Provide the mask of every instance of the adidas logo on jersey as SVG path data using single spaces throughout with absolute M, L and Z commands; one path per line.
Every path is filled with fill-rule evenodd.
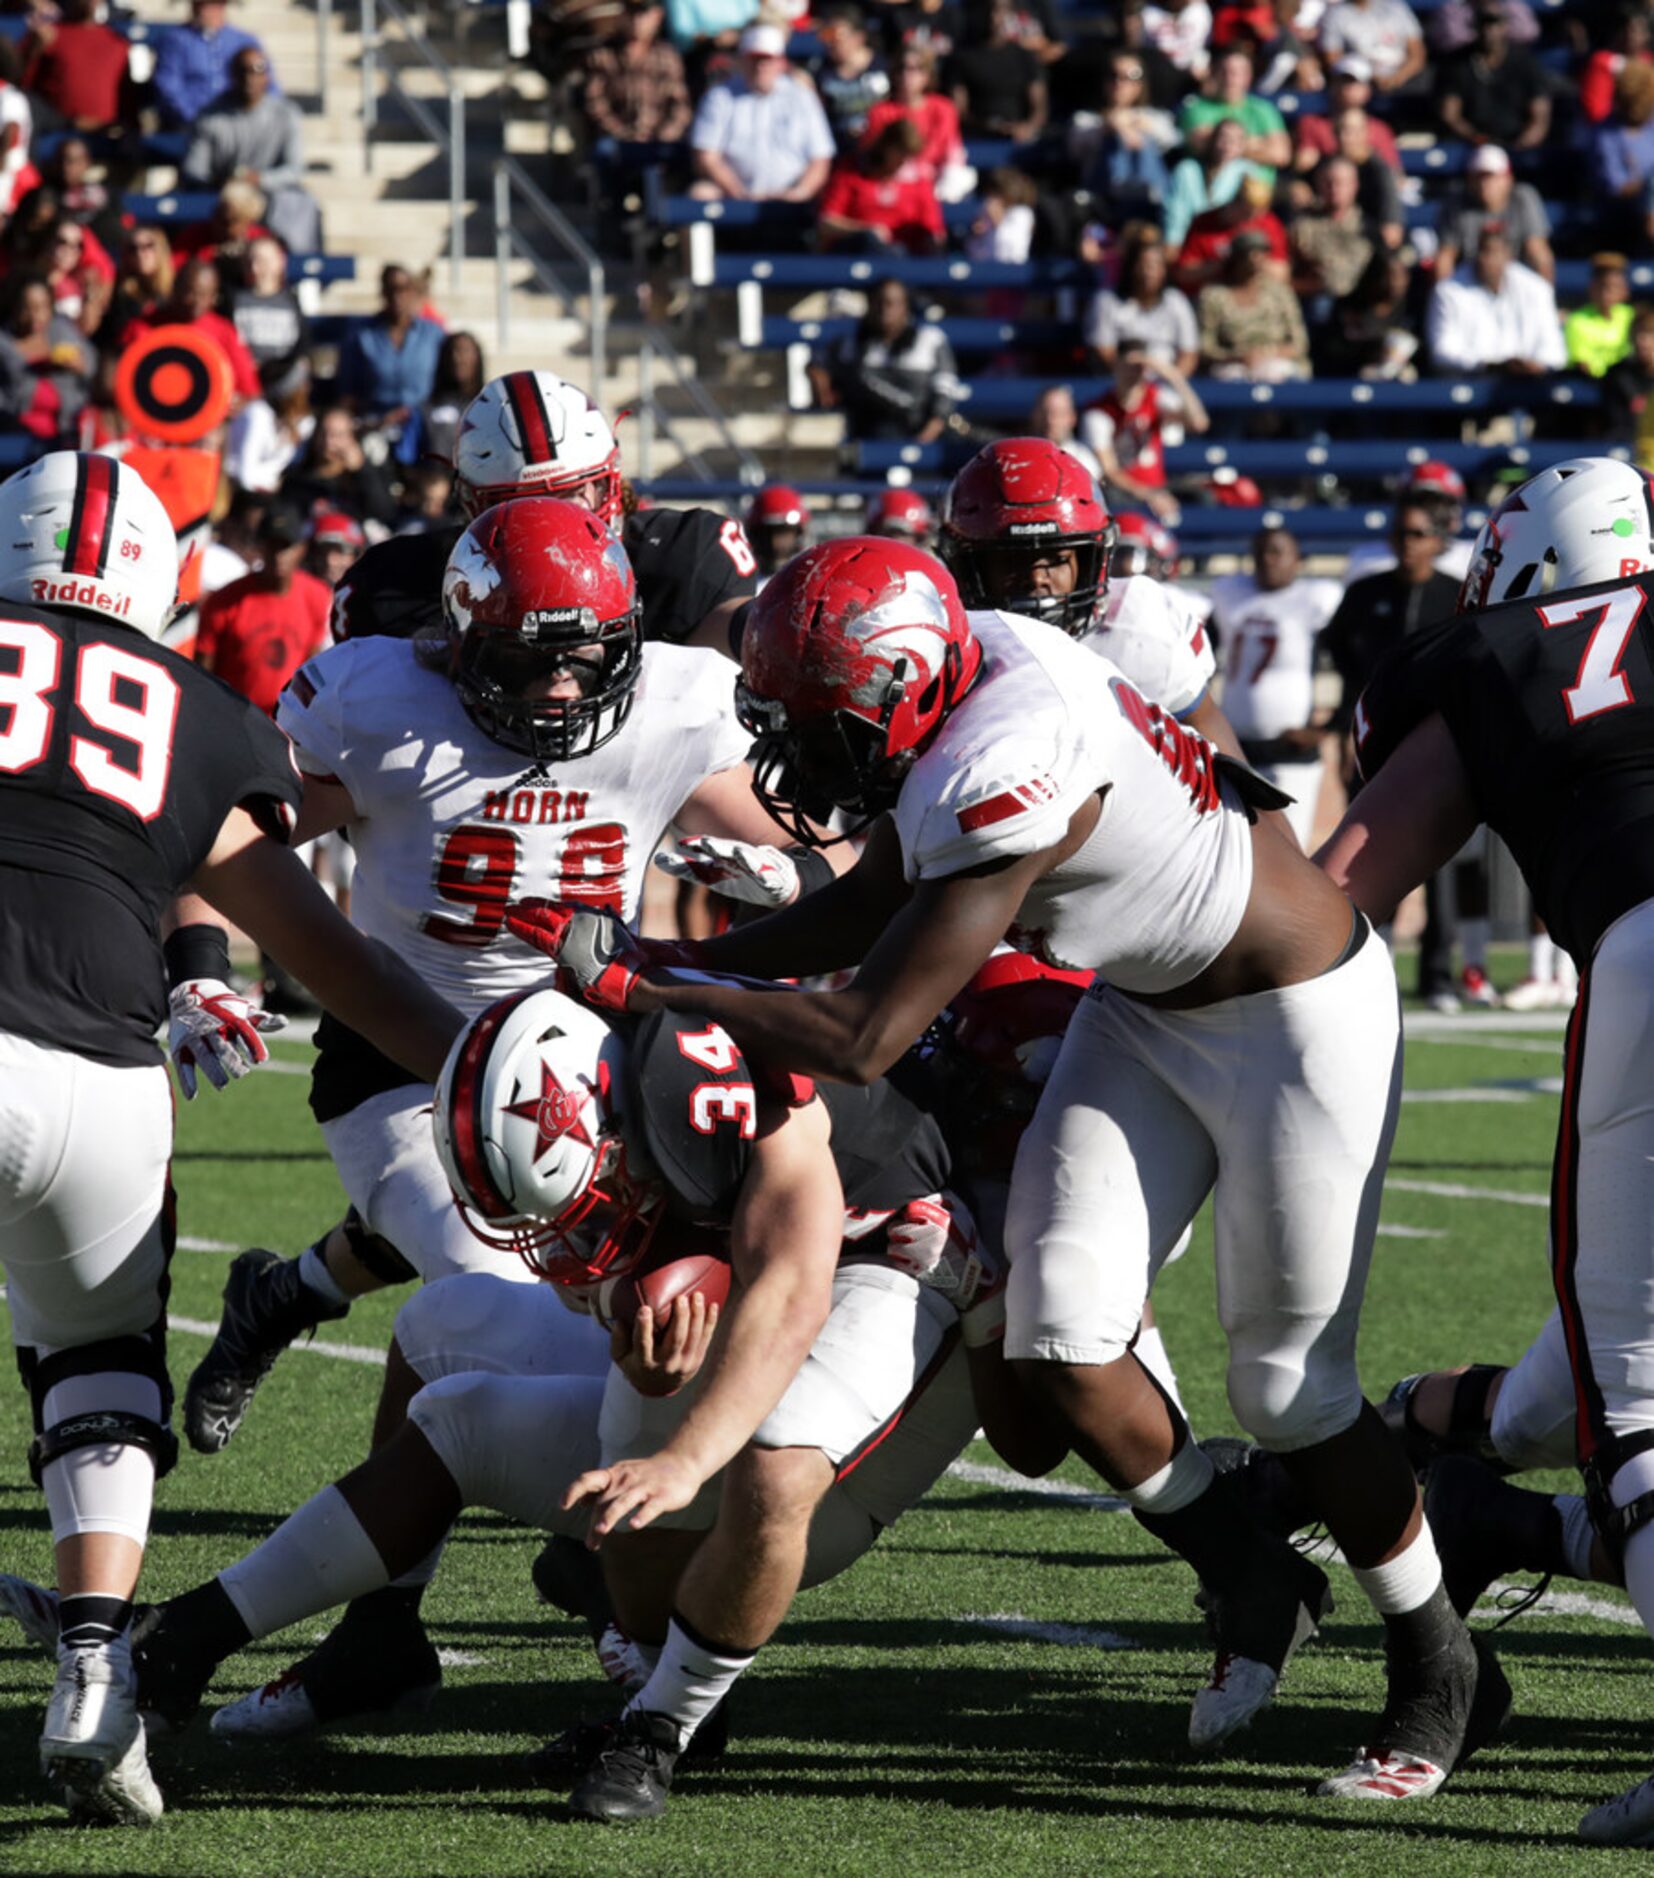
M 36 578 L 31 584 L 32 599 L 38 604 L 83 607 L 124 618 L 130 614 L 131 594 L 116 595 L 100 585 L 72 579 L 57 581 Z

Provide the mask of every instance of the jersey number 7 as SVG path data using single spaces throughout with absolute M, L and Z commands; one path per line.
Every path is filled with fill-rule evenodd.
M 1575 679 L 1561 694 L 1570 725 L 1634 703 L 1631 687 L 1620 665 L 1644 609 L 1645 595 L 1639 587 L 1625 587 L 1601 596 L 1564 601 L 1536 609 L 1543 628 L 1553 629 L 1595 619 Z

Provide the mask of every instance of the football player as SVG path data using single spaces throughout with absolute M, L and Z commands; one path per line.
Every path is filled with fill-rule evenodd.
M 647 867 L 668 825 L 711 842 L 702 864 L 751 873 L 750 892 L 785 899 L 827 866 L 801 851 L 795 861 L 767 842 L 786 838 L 757 802 L 744 759 L 750 740 L 733 715 L 733 666 L 710 650 L 641 643 L 636 590 L 623 547 L 583 504 L 522 496 L 478 516 L 452 551 L 442 591 L 448 635 L 436 644 L 373 636 L 334 647 L 299 670 L 279 709 L 305 775 L 300 835 L 343 825 L 358 855 L 352 916 L 467 1012 L 545 976 L 541 958 L 502 929 L 506 904 L 532 883 L 635 920 Z M 255 1248 L 232 1263 L 219 1332 L 188 1384 L 184 1423 L 193 1446 L 211 1453 L 227 1444 L 280 1351 L 315 1323 L 344 1316 L 354 1295 L 417 1275 L 426 1280 L 493 1263 L 455 1211 L 429 1134 L 430 1087 L 331 1021 L 320 1027 L 311 1101 L 353 1209 L 352 1221 L 291 1261 Z M 343 1700 L 392 1702 L 437 1676 L 434 1655 L 411 1634 L 423 1583 L 416 1577 L 350 1618 L 301 1670 L 306 1695 L 320 1707 Z M 566 1319 L 560 1368 L 598 1370 L 607 1362 L 605 1341 L 586 1321 Z M 336 1262 L 339 1237 L 354 1256 Z
M 436 1092 L 437 1141 L 450 1179 L 485 1247 L 520 1257 L 550 1288 L 448 1280 L 404 1313 L 397 1334 L 417 1387 L 405 1425 L 371 1462 L 310 1502 L 250 1557 L 146 1623 L 139 1658 L 141 1698 L 175 1723 L 186 1718 L 223 1655 L 422 1559 L 466 1503 L 485 1502 L 554 1531 L 582 1531 L 587 1500 L 601 1501 L 591 1537 L 613 1551 L 610 1580 L 621 1624 L 657 1661 L 574 1791 L 575 1813 L 603 1820 L 659 1814 L 678 1753 L 786 1613 L 813 1545 L 816 1578 L 839 1571 L 923 1491 L 971 1437 L 977 1415 L 960 1368 L 932 1395 L 954 1343 L 989 1340 L 1000 1319 L 996 1264 L 977 1253 L 968 1213 L 943 1193 L 950 1162 L 937 1122 L 883 1080 L 859 1089 L 758 1072 L 717 1026 L 670 1017 L 610 1022 L 555 992 L 538 990 L 492 1005 L 455 1045 Z M 605 1298 L 687 1223 L 725 1236 L 735 1285 L 704 1371 L 662 1395 L 648 1365 L 611 1368 L 601 1394 L 559 1369 L 554 1287 Z M 701 1314 L 681 1367 L 695 1370 L 712 1326 Z M 877 1467 L 871 1459 L 912 1411 L 915 1424 Z
M 760 586 L 775 575 L 783 565 L 808 544 L 812 519 L 809 509 L 798 492 L 782 484 L 769 484 L 759 490 L 750 504 L 746 518 L 746 532 L 756 556 Z
M 1216 667 L 1205 625 L 1173 590 L 1143 572 L 1111 577 L 1116 528 L 1092 477 L 1058 445 L 1036 438 L 1015 438 L 985 446 L 956 476 L 945 497 L 939 550 L 968 608 L 995 608 L 1055 625 L 1113 662 L 1152 702 L 1237 756 L 1240 748 L 1208 689 Z
M 1222 576 L 1213 582 L 1214 624 L 1222 641 L 1225 665 L 1224 709 L 1248 761 L 1294 800 L 1286 816 L 1300 844 L 1307 847 L 1312 837 L 1323 768 L 1322 745 L 1328 733 L 1313 723 L 1316 638 L 1337 609 L 1342 591 L 1337 582 L 1302 576 L 1298 542 L 1285 527 L 1265 527 L 1253 538 L 1253 573 Z
M 608 1008 L 702 1012 L 751 1053 L 808 1074 L 863 1083 L 891 1065 L 1002 939 L 1107 980 L 1086 994 L 1019 1153 L 1008 1214 L 1007 1354 L 1083 1455 L 1132 1505 L 1145 1525 L 1196 1566 L 1211 1594 L 1219 1666 L 1192 1709 L 1191 1741 L 1205 1748 L 1227 1739 L 1270 1699 L 1293 1647 L 1321 1615 L 1325 1591 L 1288 1547 L 1250 1522 L 1129 1348 L 1154 1274 L 1209 1191 L 1215 1193 L 1219 1311 L 1229 1342 L 1228 1395 L 1239 1421 L 1284 1462 L 1339 1544 L 1386 1626 L 1390 1701 L 1351 1765 L 1322 1791 L 1386 1804 L 1430 1795 L 1505 1716 L 1509 1688 L 1451 1607 L 1405 1454 L 1361 1393 L 1354 1360 L 1357 1321 L 1397 1106 L 1401 1036 L 1393 971 L 1365 918 L 1259 809 L 1281 807 L 1280 792 L 1146 700 L 1117 669 L 1048 626 L 983 610 L 967 616 L 948 570 L 915 549 L 860 537 L 807 550 L 755 601 L 743 641 L 742 714 L 757 736 L 758 784 L 783 820 L 828 803 L 869 833 L 857 865 L 802 906 L 692 948 L 696 965 L 775 978 L 859 966 L 853 985 L 829 992 L 717 983 L 676 969 L 609 920 L 581 909 L 518 906 L 506 922 L 557 959 L 565 982 Z M 637 1476 L 602 1504 L 629 1501 Z
M 931 507 L 922 494 L 912 488 L 890 487 L 880 491 L 867 505 L 865 533 L 878 537 L 905 540 L 915 545 L 928 548 L 931 544 L 935 525 Z
M 1654 549 L 1654 485 L 1632 465 L 1583 457 L 1533 476 L 1494 510 L 1475 542 L 1458 617 L 1408 642 L 1374 672 L 1356 713 L 1356 749 L 1366 784 L 1318 858 L 1374 918 L 1387 918 L 1402 895 L 1450 858 L 1483 821 L 1510 847 L 1547 928 L 1580 966 L 1580 995 L 1566 1037 L 1561 1118 L 1552 1184 L 1551 1259 L 1559 1312 L 1526 1360 L 1502 1379 L 1495 1409 L 1510 1427 L 1545 1433 L 1570 1422 L 1592 1522 L 1644 1623 L 1654 1629 L 1654 1398 L 1648 1383 L 1654 1147 L 1654 1005 L 1654 634 L 1646 622 Z M 1588 1813 L 1580 1833 L 1592 1842 L 1654 1844 L 1654 1779 Z
M 105 456 L 55 452 L 0 485 L 0 857 L 0 1249 L 20 1370 L 31 1397 L 35 1435 L 29 1462 L 50 1514 L 62 1618 L 57 1677 L 40 1742 L 42 1767 L 80 1819 L 147 1825 L 162 1812 L 132 1691 L 128 1632 L 156 1479 L 175 1459 L 165 1347 L 167 1267 L 172 1245 L 170 1093 L 155 1035 L 165 1013 L 165 950 L 177 967 L 187 936 L 161 937 L 175 897 L 191 885 L 412 1075 L 429 1075 L 459 1023 L 458 1015 L 375 941 L 349 928 L 297 858 L 286 852 L 302 790 L 286 741 L 264 715 L 159 642 L 177 600 L 177 541 L 161 504 L 134 471 Z M 181 1057 L 266 1054 L 246 1007 L 220 984 L 174 1018 Z M 227 956 L 194 954 L 196 980 L 227 975 Z

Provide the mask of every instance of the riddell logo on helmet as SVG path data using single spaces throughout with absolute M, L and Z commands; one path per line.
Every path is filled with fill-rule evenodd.
M 1053 520 L 1026 522 L 1012 522 L 1007 531 L 1011 536 L 1048 535 L 1061 532 L 1059 523 Z
M 100 585 L 71 578 L 64 580 L 35 579 L 31 584 L 32 597 L 35 602 L 48 605 L 77 606 L 123 617 L 130 615 L 131 595 L 116 595 Z

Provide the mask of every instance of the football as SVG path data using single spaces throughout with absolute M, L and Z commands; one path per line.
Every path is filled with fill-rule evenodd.
M 709 1305 L 726 1303 L 731 1283 L 731 1268 L 726 1258 L 699 1251 L 685 1255 L 672 1255 L 642 1270 L 608 1280 L 598 1291 L 596 1313 L 604 1324 L 632 1324 L 640 1307 L 647 1305 L 655 1312 L 657 1324 L 678 1297 L 701 1293 Z

